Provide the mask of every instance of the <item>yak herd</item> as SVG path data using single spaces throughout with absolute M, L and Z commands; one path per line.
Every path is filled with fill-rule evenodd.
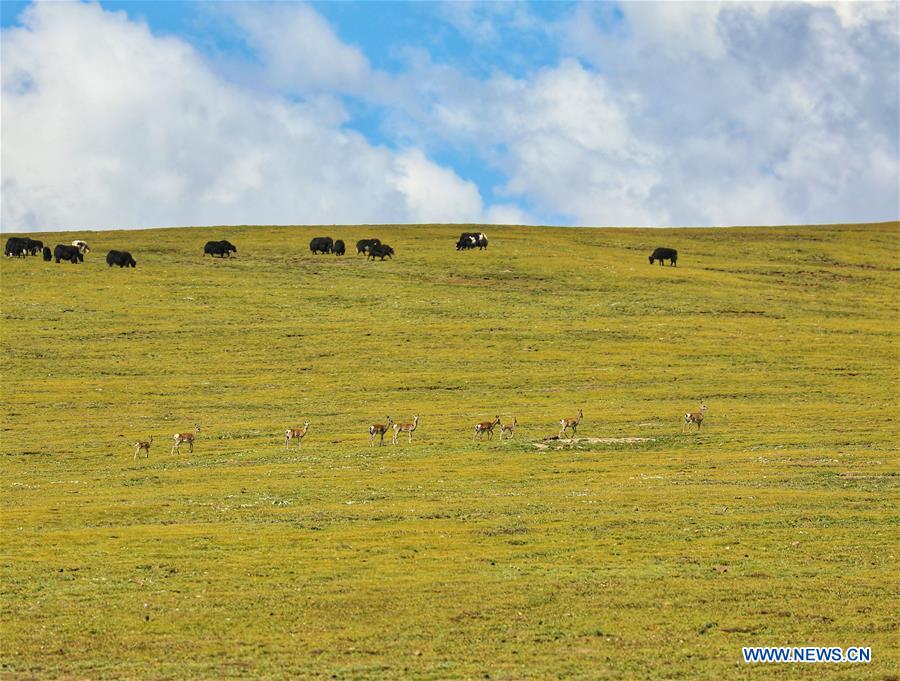
M 387 257 L 392 258 L 395 252 L 391 246 L 384 244 L 377 238 L 357 240 L 356 249 L 357 255 L 362 254 L 373 260 L 379 257 L 382 261 Z M 346 252 L 346 247 L 343 240 L 334 240 L 330 237 L 315 237 L 310 242 L 309 248 L 312 254 L 332 254 L 342 257 Z
M 45 261 L 68 262 L 76 264 L 84 261 L 84 254 L 91 252 L 88 244 L 82 240 L 76 240 L 69 244 L 58 244 L 52 252 L 43 242 L 25 237 L 11 237 L 7 240 L 4 253 L 8 257 L 34 256 L 41 252 Z M 374 445 L 375 436 L 380 436 L 381 445 L 386 431 L 393 430 L 393 443 L 397 444 L 397 435 L 406 432 L 410 443 L 419 420 L 417 415 L 411 424 L 394 424 L 389 417 L 387 423 L 370 425 L 370 445 Z M 394 249 L 377 238 L 360 239 L 356 244 L 356 255 L 362 254 L 373 260 L 394 257 Z M 346 246 L 342 240 L 334 240 L 330 237 L 315 237 L 310 241 L 309 248 L 312 255 L 323 254 L 346 255 Z M 505 437 L 511 438 L 517 424 L 515 417 L 510 424 L 501 424 L 499 416 L 493 420 L 476 424 L 474 430 L 476 439 L 482 439 L 485 434 L 491 440 L 495 426 L 501 430 L 501 441 Z M 203 249 L 203 256 L 229 258 L 238 251 L 237 247 L 227 240 L 207 241 Z M 488 245 L 486 234 L 479 232 L 463 232 L 456 244 L 456 250 L 486 249 Z M 108 267 L 135 268 L 137 263 L 128 251 L 110 250 L 106 257 Z M 648 257 L 651 265 L 658 260 L 661 266 L 667 259 L 671 266 L 676 266 L 678 253 L 675 249 L 659 247 Z M 699 412 L 688 412 L 683 415 L 683 430 L 695 424 L 699 432 L 707 406 L 701 403 Z M 574 437 L 584 413 L 579 409 L 577 417 L 563 419 L 559 421 L 561 428 L 558 438 L 563 438 L 569 429 Z M 192 451 L 195 434 L 201 430 L 198 424 L 194 432 L 180 433 L 174 436 L 173 453 L 177 453 L 180 443 L 188 443 Z M 309 423 L 305 423 L 303 429 L 291 429 L 286 432 L 286 447 L 292 439 L 297 439 L 298 448 L 309 427 Z M 143 452 L 149 457 L 150 447 L 153 441 L 151 436 L 147 441 L 135 442 L 135 459 Z
M 65 261 L 76 264 L 84 261 L 84 255 L 91 251 L 84 240 L 75 240 L 70 245 L 58 244 L 52 252 L 42 241 L 24 237 L 9 237 L 6 243 L 4 254 L 8 257 L 19 257 L 34 256 L 41 252 L 44 260 L 49 262 L 54 259 L 58 263 Z M 356 247 L 356 255 L 364 254 L 370 260 L 392 258 L 395 253 L 394 249 L 377 238 L 357 240 Z M 323 254 L 345 255 L 346 247 L 343 240 L 334 240 L 330 237 L 315 237 L 310 241 L 309 248 L 312 255 Z M 456 251 L 479 249 L 484 251 L 488 246 L 488 239 L 483 232 L 463 232 L 456 243 Z M 237 247 L 226 239 L 215 241 L 208 241 L 203 248 L 203 256 L 228 258 L 237 253 Z M 105 260 L 109 266 L 128 267 L 135 268 L 137 263 L 128 251 L 110 250 Z M 648 257 L 651 265 L 657 260 L 661 266 L 667 259 L 671 266 L 676 266 L 678 253 L 675 249 L 659 247 Z
M 52 252 L 42 241 L 24 237 L 9 237 L 5 245 L 4 255 L 8 257 L 20 257 L 33 256 L 40 252 L 44 261 L 50 262 L 55 259 L 56 263 L 64 261 L 76 264 L 84 261 L 84 255 L 92 250 L 84 240 L 76 240 L 69 244 L 57 244 Z M 136 263 L 130 253 L 111 250 L 107 256 L 107 262 L 110 267 L 115 264 L 121 267 L 135 267 Z

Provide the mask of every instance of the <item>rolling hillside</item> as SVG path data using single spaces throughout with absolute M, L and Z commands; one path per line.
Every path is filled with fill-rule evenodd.
M 900 224 L 678 230 L 487 227 L 487 251 L 455 252 L 460 226 L 230 227 L 36 235 L 50 245 L 84 237 L 93 249 L 82 266 L 3 258 L 1 539 L 2 549 L 2 678 L 672 679 L 773 678 L 892 678 L 900 664 L 897 642 L 898 352 L 900 336 Z M 746 665 L 740 654 L 749 645 L 872 646 L 870 665 Z M 396 248 L 395 260 L 310 255 L 309 238 L 325 234 L 348 242 L 376 235 Z M 369 448 L 367 427 L 386 418 L 409 421 L 421 416 L 412 444 Z M 520 424 L 512 441 L 473 442 L 473 424 L 496 416 Z M 585 411 L 577 442 L 545 441 L 581 407 Z M 202 258 L 203 243 L 224 237 L 238 246 L 235 259 Z M 171 455 L 172 434 L 189 430 L 200 423 L 194 454 Z M 681 418 L 704 400 L 709 409 L 701 431 L 682 434 Z M 678 267 L 650 266 L 646 256 L 658 245 L 679 249 Z M 301 450 L 284 448 L 284 429 L 312 422 Z M 131 250 L 137 269 L 106 268 L 108 249 Z M 155 436 L 149 459 L 133 460 L 133 442 Z

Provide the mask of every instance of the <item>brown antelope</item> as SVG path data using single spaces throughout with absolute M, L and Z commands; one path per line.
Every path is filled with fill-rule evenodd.
M 147 441 L 139 441 L 134 443 L 135 450 L 134 454 L 134 458 L 136 461 L 139 457 L 139 453 L 142 451 L 146 452 L 146 458 L 149 458 L 149 453 L 153 440 L 153 435 L 149 436 Z
M 302 429 L 286 429 L 285 436 L 286 449 L 289 449 L 289 443 L 291 439 L 297 439 L 298 443 L 298 449 L 301 448 L 302 439 L 304 438 L 308 430 L 310 423 L 306 420 Z
M 561 428 L 559 435 L 559 438 L 563 438 L 567 430 L 571 428 L 572 432 L 572 437 L 574 438 L 577 431 L 577 428 L 583 418 L 583 412 L 580 408 L 576 418 L 564 418 L 559 421 Z
M 513 435 L 517 422 L 516 418 L 514 416 L 512 423 L 504 424 L 500 424 L 501 430 L 500 436 L 500 440 L 503 440 L 505 434 L 507 439 L 512 439 Z
M 383 446 L 383 441 L 385 433 L 391 428 L 393 422 L 390 416 L 387 416 L 387 424 L 373 424 L 369 426 L 370 442 L 370 446 L 374 446 L 374 439 L 376 435 L 380 435 L 380 442 L 379 446 Z
M 173 437 L 174 442 L 171 453 L 176 454 L 180 452 L 180 445 L 185 442 L 189 444 L 190 448 L 189 454 L 193 452 L 193 446 L 195 438 L 195 434 L 201 431 L 200 425 L 195 423 L 195 429 L 193 432 L 181 433 L 176 433 Z
M 481 422 L 475 425 L 474 430 L 475 430 L 475 434 L 473 438 L 473 443 L 477 439 L 482 439 L 485 432 L 487 432 L 489 436 L 489 440 L 492 440 L 494 427 L 500 423 L 500 418 L 498 414 L 492 422 Z
M 699 432 L 704 415 L 708 408 L 703 401 L 701 401 L 700 411 L 696 412 L 684 413 L 683 431 L 684 433 L 691 423 L 696 423 Z
M 393 423 L 393 431 L 392 444 L 397 445 L 398 436 L 400 432 L 408 432 L 409 443 L 411 443 L 412 432 L 416 430 L 419 416 L 415 414 L 413 423 Z

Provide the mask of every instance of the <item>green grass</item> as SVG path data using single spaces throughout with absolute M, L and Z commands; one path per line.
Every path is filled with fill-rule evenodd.
M 2 467 L 1 678 L 667 679 L 778 678 L 890 678 L 898 670 L 898 340 L 900 336 L 900 224 L 693 230 L 630 230 L 490 227 L 488 251 L 456 253 L 457 227 L 246 227 L 81 233 L 94 249 L 82 266 L 2 259 Z M 871 645 L 871 665 L 743 665 L 742 645 Z M 378 235 L 398 251 L 393 262 L 309 255 L 308 240 L 324 233 L 347 241 Z M 367 426 L 389 415 L 400 421 L 422 417 L 412 445 L 369 448 Z M 640 442 L 533 447 L 582 406 L 580 437 L 650 439 Z M 514 441 L 472 443 L 473 424 L 497 415 L 520 422 Z M 200 257 L 206 239 L 228 237 L 240 250 L 231 261 Z M 709 407 L 702 433 L 681 434 L 680 418 L 703 398 Z M 170 455 L 171 436 L 201 423 L 194 454 Z M 649 266 L 646 255 L 658 244 L 679 249 L 678 268 Z M 134 253 L 137 270 L 107 269 L 103 258 L 110 247 Z M 311 421 L 302 449 L 284 450 L 283 432 Z M 150 459 L 133 462 L 133 441 L 155 435 Z M 76 234 L 39 236 L 51 246 Z

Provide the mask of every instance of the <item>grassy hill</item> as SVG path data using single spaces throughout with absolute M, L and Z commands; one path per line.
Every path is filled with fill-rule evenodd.
M 50 245 L 82 237 L 94 248 L 81 266 L 5 258 L 2 262 L 2 535 L 0 678 L 404 678 L 427 679 L 760 678 L 892 678 L 900 664 L 897 642 L 897 478 L 900 224 L 873 225 L 677 230 L 488 227 L 488 251 L 455 252 L 458 225 L 194 228 L 37 236 Z M 871 665 L 745 665 L 740 647 L 752 645 L 872 646 Z M 324 233 L 348 242 L 377 235 L 397 249 L 393 262 L 309 254 L 308 240 Z M 386 417 L 409 421 L 421 416 L 412 444 L 369 448 L 367 426 Z M 497 415 L 520 424 L 513 441 L 473 443 L 473 424 Z M 541 442 L 580 407 L 585 412 L 577 443 Z M 203 243 L 221 237 L 238 245 L 236 259 L 202 258 Z M 190 430 L 200 423 L 194 454 L 170 455 L 172 433 Z M 681 416 L 704 400 L 709 408 L 702 432 L 681 433 Z M 659 244 L 679 249 L 678 268 L 650 266 L 646 256 Z M 110 248 L 133 252 L 136 270 L 108 269 L 103 258 Z M 312 422 L 302 449 L 284 450 L 284 429 Z M 150 458 L 134 462 L 132 442 L 154 435 Z

